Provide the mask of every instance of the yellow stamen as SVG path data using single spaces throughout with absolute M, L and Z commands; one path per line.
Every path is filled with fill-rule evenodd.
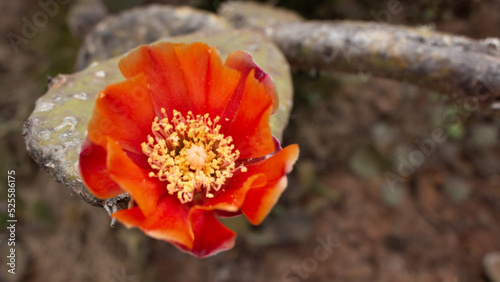
M 153 136 L 148 135 L 147 141 L 141 144 L 143 153 L 147 155 L 149 164 L 153 170 L 149 173 L 149 177 L 156 177 L 162 181 L 168 181 L 166 188 L 170 195 L 176 194 L 182 203 L 191 202 L 195 193 L 203 191 L 208 199 L 215 196 L 211 193 L 220 189 L 228 178 L 232 177 L 234 172 L 240 168 L 244 173 L 247 167 L 241 166 L 236 167 L 235 162 L 241 153 L 235 149 L 230 136 L 226 137 L 220 133 L 219 116 L 212 120 L 208 114 L 194 116 L 190 111 L 184 119 L 181 113 L 175 110 L 170 121 L 166 116 L 166 111 L 162 107 L 161 112 L 165 117 L 161 119 L 155 117 L 152 126 Z

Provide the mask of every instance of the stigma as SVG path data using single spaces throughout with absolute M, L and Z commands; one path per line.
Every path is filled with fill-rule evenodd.
M 221 126 L 217 124 L 221 117 L 216 117 L 212 120 L 208 114 L 194 116 L 190 110 L 185 117 L 179 112 L 174 110 L 171 119 L 167 117 L 165 109 L 160 109 L 164 118 L 155 117 L 152 124 L 152 136 L 148 134 L 147 141 L 141 144 L 143 153 L 148 157 L 148 162 L 152 170 L 148 175 L 166 182 L 166 188 L 169 194 L 177 196 L 181 203 L 187 203 L 192 201 L 195 194 L 199 193 L 208 198 L 214 198 L 214 191 L 219 191 L 228 179 L 232 177 L 236 170 L 247 171 L 244 166 L 236 166 L 235 161 L 240 157 L 240 152 L 235 149 L 230 136 L 225 136 L 220 132 Z
M 206 162 L 207 156 L 205 149 L 203 147 L 196 145 L 194 145 L 186 151 L 186 160 L 189 166 L 193 169 L 202 169 Z

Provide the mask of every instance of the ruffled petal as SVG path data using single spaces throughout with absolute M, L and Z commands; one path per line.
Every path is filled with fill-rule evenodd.
M 171 115 L 172 111 L 176 110 L 184 114 L 191 110 L 195 115 L 208 113 L 215 118 L 221 115 L 241 79 L 240 71 L 223 65 L 217 50 L 203 43 L 183 44 L 175 44 L 167 42 L 161 42 L 148 46 L 142 46 L 125 56 L 119 63 L 120 70 L 125 77 L 131 77 L 141 73 L 145 74 L 150 85 L 153 97 L 154 110 L 160 115 L 161 108 L 165 108 L 167 115 Z
M 189 101 L 191 106 L 190 109 L 194 115 L 207 113 L 206 105 L 207 87 L 209 85 L 209 81 L 207 75 L 210 69 L 210 60 L 211 58 L 210 53 L 214 51 L 205 44 L 201 43 L 192 43 L 194 44 L 176 45 L 175 48 L 175 54 L 179 62 L 180 71 L 181 71 L 185 79 L 186 89 Z
M 248 190 L 258 187 L 263 187 L 267 182 L 265 175 L 261 173 L 249 176 L 248 172 L 243 173 L 239 172 L 232 176 L 221 190 L 213 192 L 214 198 L 204 198 L 200 204 L 211 209 L 225 211 L 228 215 L 239 212 L 240 208 L 243 204 Z
M 286 147 L 271 157 L 263 161 L 248 166 L 248 174 L 264 173 L 267 179 L 267 182 L 264 186 L 251 188 L 246 195 L 245 200 L 241 208 L 242 211 L 251 223 L 255 225 L 260 224 L 274 206 L 287 185 L 287 179 L 286 175 L 292 170 L 293 166 L 297 159 L 299 154 L 299 150 L 298 145 L 293 144 Z
M 231 216 L 238 213 L 241 210 L 248 218 L 252 224 L 258 224 L 264 219 L 275 204 L 286 187 L 287 180 L 286 175 L 291 171 L 294 164 L 298 157 L 299 150 L 296 144 L 288 146 L 271 157 L 247 166 L 247 172 L 236 172 L 219 191 L 213 193 L 214 198 L 205 198 L 199 204 L 208 208 L 216 210 L 222 210 L 221 215 L 226 216 Z
M 142 168 L 149 170 L 151 169 L 151 167 L 148 162 L 148 157 L 142 152 L 138 153 L 129 151 L 125 149 L 124 150 L 124 151 L 131 160 L 137 165 Z
M 142 212 L 139 207 L 132 207 L 132 208 L 120 210 L 112 214 L 111 217 L 115 218 L 120 222 L 126 226 L 128 228 L 138 227 L 142 230 L 145 228 L 146 224 L 146 218 Z
M 271 97 L 266 93 L 265 88 L 253 75 L 254 69 L 248 74 L 241 102 L 233 119 L 226 125 L 224 134 L 233 138 L 233 144 L 235 144 L 235 148 L 239 150 L 241 159 L 255 158 L 264 156 L 274 152 L 275 148 L 269 124 L 269 118 L 271 113 L 272 101 Z
M 247 80 L 247 76 L 253 71 L 253 77 L 263 86 L 264 90 L 271 98 L 273 107 L 271 114 L 277 110 L 279 104 L 278 101 L 278 97 L 274 83 L 271 77 L 259 67 L 249 52 L 239 50 L 231 53 L 226 60 L 224 65 L 241 73 L 239 84 L 225 111 L 223 118 L 227 118 L 231 120 L 239 105 L 242 98 L 243 89 Z
M 152 65 L 150 53 L 150 47 L 147 45 L 142 45 L 128 53 L 123 56 L 119 61 L 118 66 L 122 74 L 126 79 L 131 78 L 143 72 L 146 75 L 155 75 L 150 72 L 155 70 Z
M 88 135 L 92 141 L 99 145 L 104 146 L 105 142 L 104 136 L 110 136 L 115 140 L 125 149 L 134 152 L 142 152 L 141 147 L 141 143 L 145 141 L 148 134 L 151 134 L 151 125 L 153 120 L 156 115 L 153 109 L 152 104 L 151 96 L 148 89 L 146 80 L 144 75 L 140 74 L 122 82 L 110 85 L 100 92 L 96 102 L 96 106 L 88 128 Z
M 211 210 L 200 207 L 195 207 L 190 210 L 189 218 L 194 234 L 194 240 L 192 248 L 180 245 L 177 245 L 180 249 L 190 253 L 200 258 L 204 258 L 232 248 L 234 245 L 236 233 L 225 226 L 217 219 L 213 211 Z
M 189 100 L 188 89 L 185 76 L 176 53 L 175 48 L 184 44 L 174 44 L 166 42 L 159 43 L 148 46 L 142 46 L 134 50 L 121 59 L 119 63 L 119 67 L 123 75 L 127 78 L 143 72 L 146 76 L 152 95 L 153 105 L 157 114 L 161 117 L 161 108 L 165 108 L 167 116 L 171 116 L 174 109 L 182 113 L 187 113 L 191 108 L 191 101 Z
M 221 124 L 225 135 L 232 136 L 233 142 L 240 153 L 240 158 L 244 159 L 261 157 L 274 152 L 272 141 L 272 136 L 269 124 L 269 116 L 276 111 L 278 106 L 278 98 L 275 86 L 271 77 L 262 70 L 255 62 L 250 54 L 244 51 L 235 51 L 226 59 L 225 66 L 237 70 L 241 75 L 240 80 L 222 115 Z M 244 127 L 240 126 L 245 123 Z
M 107 152 L 108 152 L 107 163 L 108 172 L 111 178 L 124 190 L 128 192 L 144 214 L 146 216 L 148 216 L 154 212 L 159 200 L 166 191 L 165 184 L 154 178 L 150 178 L 148 175 L 149 171 L 138 166 L 131 160 L 118 144 L 108 137 Z
M 82 144 L 82 149 L 79 158 L 79 168 L 81 177 L 85 184 L 96 197 L 105 199 L 114 197 L 124 192 L 117 183 L 112 180 L 108 173 L 106 164 L 107 154 L 105 148 L 102 147 L 93 142 L 87 137 Z
M 221 117 L 226 106 L 236 90 L 237 85 L 239 84 L 242 76 L 240 72 L 236 70 L 223 65 L 218 53 L 214 48 L 210 55 L 210 66 L 207 78 L 208 83 L 207 90 L 207 96 L 205 105 L 208 113 L 214 118 L 218 116 Z
M 187 206 L 180 204 L 177 198 L 170 195 L 165 195 L 159 200 L 155 211 L 146 218 L 139 207 L 134 207 L 130 209 L 121 210 L 111 215 L 129 228 L 134 227 L 138 227 L 149 236 L 153 238 L 163 240 L 184 246 L 190 250 L 193 246 L 194 235 L 189 218 L 189 210 Z

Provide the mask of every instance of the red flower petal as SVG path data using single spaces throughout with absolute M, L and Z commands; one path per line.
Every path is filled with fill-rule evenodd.
M 293 144 L 288 146 L 271 157 L 263 161 L 248 166 L 248 173 L 251 175 L 257 173 L 264 173 L 267 179 L 266 185 L 259 187 L 252 187 L 247 193 L 241 209 L 251 223 L 255 225 L 260 224 L 270 211 L 286 187 L 287 183 L 286 174 L 290 172 L 298 157 L 299 151 L 298 145 Z
M 152 168 L 151 167 L 148 162 L 147 157 L 143 152 L 138 153 L 129 151 L 122 148 L 127 155 L 135 164 L 144 169 L 150 170 Z
M 92 141 L 99 145 L 104 146 L 105 142 L 104 136 L 110 136 L 119 143 L 121 147 L 130 151 L 142 153 L 141 147 L 141 143 L 145 141 L 148 134 L 151 134 L 151 123 L 156 115 L 153 109 L 151 98 L 144 75 L 140 74 L 122 82 L 107 86 L 98 96 L 93 116 L 89 124 L 88 135 Z
M 179 64 L 181 71 L 184 76 L 186 85 L 188 98 L 191 106 L 190 109 L 194 114 L 194 115 L 207 113 L 205 108 L 206 90 L 209 81 L 207 81 L 207 74 L 209 69 L 210 59 L 210 52 L 215 51 L 210 49 L 207 45 L 200 43 L 194 43 L 187 45 L 179 45 L 174 48 Z
M 86 186 L 90 189 L 93 194 L 99 198 L 111 198 L 123 193 L 125 192 L 112 180 L 107 171 L 106 162 L 107 154 L 105 149 L 93 142 L 87 137 L 83 142 L 79 160 L 79 166 L 80 174 Z
M 201 43 L 185 44 L 174 44 L 166 42 L 162 42 L 149 46 L 142 46 L 130 53 L 120 61 L 119 66 L 123 74 L 126 78 L 134 76 L 141 72 L 145 74 L 150 85 L 155 109 L 159 115 L 161 108 L 165 108 L 167 115 L 171 115 L 174 109 L 184 114 L 190 109 L 195 115 L 208 113 L 214 117 L 221 116 L 222 112 L 233 93 L 240 79 L 240 72 L 222 65 L 219 54 L 215 48 L 210 48 L 205 44 Z
M 275 85 L 271 77 L 260 68 L 249 53 L 245 51 L 238 50 L 231 53 L 226 60 L 225 66 L 236 70 L 241 73 L 241 78 L 237 89 L 231 99 L 231 102 L 228 106 L 224 115 L 224 118 L 232 119 L 234 113 L 240 104 L 242 89 L 245 84 L 246 78 L 251 72 L 253 69 L 253 76 L 258 82 L 264 86 L 264 92 L 268 94 L 271 98 L 273 106 L 272 113 L 274 113 L 277 109 L 279 104 Z
M 165 184 L 154 178 L 150 178 L 148 175 L 149 171 L 138 166 L 129 158 L 119 145 L 119 144 L 108 137 L 108 141 L 107 152 L 108 152 L 107 163 L 108 172 L 111 178 L 124 190 L 128 192 L 144 214 L 147 217 L 155 211 L 158 201 L 166 191 Z
M 233 175 L 222 189 L 214 193 L 214 198 L 205 198 L 201 204 L 206 207 L 213 209 L 222 210 L 229 213 L 227 214 L 238 212 L 239 208 L 244 213 L 252 224 L 258 224 L 264 219 L 275 204 L 286 187 L 286 174 L 290 172 L 294 164 L 298 157 L 299 150 L 297 145 L 293 144 L 288 146 L 271 157 L 264 160 L 247 166 L 247 172 L 238 172 Z
M 180 249 L 190 253 L 200 258 L 203 258 L 214 255 L 222 251 L 230 249 L 234 246 L 234 242 L 236 236 L 235 232 L 229 229 L 225 226 L 217 219 L 212 210 L 201 208 L 203 207 L 195 207 L 190 210 L 189 217 L 193 230 L 194 236 L 194 240 L 192 248 L 180 245 L 177 245 Z
M 150 47 L 146 45 L 142 45 L 128 53 L 123 56 L 119 61 L 118 66 L 121 72 L 126 79 L 131 78 L 143 72 L 146 75 L 155 75 L 151 71 L 155 69 L 150 69 L 148 74 L 146 71 L 150 68 L 151 62 L 150 51 Z
M 137 207 L 116 212 L 112 216 L 124 224 L 129 228 L 133 227 L 137 227 L 152 238 L 164 240 L 182 245 L 189 249 L 193 247 L 194 236 L 189 219 L 189 207 L 181 204 L 176 197 L 169 195 L 165 195 L 159 200 L 155 211 L 146 218 L 140 209 Z
M 253 69 L 248 76 L 245 85 L 241 102 L 233 119 L 226 125 L 224 134 L 232 137 L 235 148 L 239 150 L 241 159 L 254 158 L 261 157 L 274 152 L 275 148 L 269 124 L 269 117 L 271 113 L 272 100 L 269 94 L 266 93 L 265 86 L 258 81 L 253 75 Z
M 112 214 L 111 217 L 115 218 L 123 224 L 128 228 L 138 227 L 142 230 L 145 226 L 146 218 L 142 212 L 138 206 L 127 209 L 120 210 Z
M 175 46 L 181 44 L 164 43 L 159 44 L 154 44 L 150 46 L 142 46 L 136 49 L 120 60 L 119 67 L 123 75 L 127 78 L 142 72 L 146 76 L 152 95 L 153 105 L 157 114 L 161 115 L 161 108 L 165 108 L 167 115 L 171 116 L 173 109 L 185 113 L 191 108 L 191 102 L 189 99 L 185 76 L 181 69 L 180 63 L 175 52 Z
M 209 81 L 206 102 L 207 112 L 214 118 L 218 116 L 221 117 L 226 106 L 235 91 L 236 88 L 239 83 L 242 76 L 238 71 L 223 65 L 218 53 L 215 49 L 211 52 L 210 65 L 210 72 L 207 77 L 208 83 Z
M 203 206 L 232 213 L 237 213 L 243 204 L 246 195 L 249 189 L 257 187 L 261 187 L 265 185 L 267 181 L 265 176 L 260 173 L 253 175 L 249 175 L 247 172 L 243 173 L 239 172 L 234 174 L 228 181 L 220 191 L 213 192 L 214 196 L 213 198 L 205 198 L 201 204 Z

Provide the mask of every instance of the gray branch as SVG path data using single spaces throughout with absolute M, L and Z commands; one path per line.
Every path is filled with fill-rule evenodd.
M 264 29 L 266 34 L 281 50 L 295 69 L 355 72 L 367 72 L 375 76 L 405 81 L 430 89 L 447 93 L 457 93 L 477 97 L 481 100 L 492 100 L 500 95 L 500 39 L 490 38 L 479 41 L 457 36 L 421 29 L 368 22 L 331 21 L 311 21 L 309 22 L 298 22 L 272 26 Z

